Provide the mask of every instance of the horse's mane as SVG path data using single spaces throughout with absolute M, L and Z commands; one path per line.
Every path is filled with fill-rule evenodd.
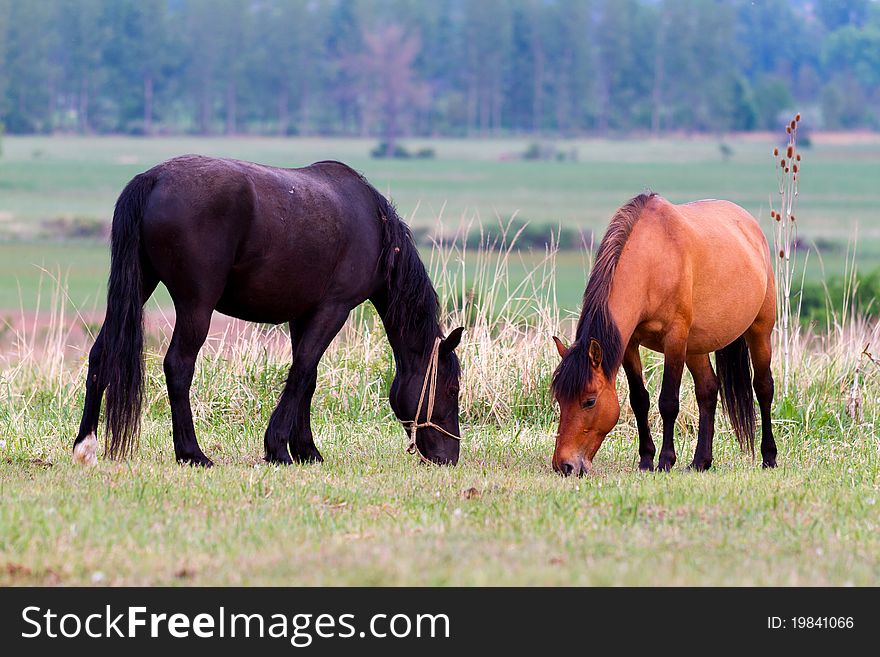
M 424 343 L 426 352 L 430 350 L 439 331 L 439 316 L 440 306 L 438 296 L 416 247 L 411 230 L 398 214 L 394 204 L 376 189 L 361 173 L 342 163 L 333 161 L 315 163 L 340 165 L 356 176 L 370 191 L 376 204 L 377 218 L 382 228 L 382 251 L 377 265 L 386 281 L 388 291 L 387 308 L 383 317 L 385 324 L 411 336 L 414 343 Z M 459 361 L 453 352 L 450 360 L 455 376 L 459 371 Z
M 403 332 L 413 332 L 430 348 L 436 335 L 439 323 L 439 303 L 438 296 L 419 254 L 410 229 L 399 216 L 392 202 L 372 187 L 374 193 L 383 230 L 383 247 L 379 262 L 387 282 L 389 298 L 385 321 Z
M 588 354 L 590 341 L 595 338 L 602 350 L 602 369 L 608 379 L 622 361 L 624 347 L 618 328 L 609 312 L 608 301 L 617 264 L 626 243 L 645 206 L 657 194 L 646 192 L 631 199 L 615 213 L 602 240 L 584 293 L 582 310 L 575 334 L 575 340 L 554 373 L 552 383 L 553 393 L 559 401 L 573 401 L 580 397 L 585 386 L 591 382 L 592 372 Z

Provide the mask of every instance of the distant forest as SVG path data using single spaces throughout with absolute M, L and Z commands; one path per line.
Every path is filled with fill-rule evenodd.
M 378 136 L 382 137 L 535 134 L 559 135 L 727 131 L 778 128 L 781 113 L 800 110 L 808 127 L 834 129 L 880 129 L 880 3 L 870 0 L 21 0 L 0 0 L 0 118 L 7 133 L 257 134 Z

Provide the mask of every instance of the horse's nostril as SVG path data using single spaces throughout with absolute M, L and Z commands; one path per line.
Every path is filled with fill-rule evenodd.
M 572 474 L 574 468 L 572 464 L 568 462 L 563 462 L 560 467 L 561 472 L 564 476 L 568 476 Z

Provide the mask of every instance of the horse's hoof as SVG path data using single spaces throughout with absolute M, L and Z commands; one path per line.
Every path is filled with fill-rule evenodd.
M 82 440 L 74 445 L 73 456 L 75 462 L 82 465 L 89 466 L 97 465 L 97 439 L 95 433 L 90 433 Z
M 638 468 L 640 472 L 654 472 L 654 466 L 652 461 L 640 461 Z
M 669 461 L 661 460 L 658 464 L 656 471 L 661 472 L 670 472 L 674 464 L 674 461 Z
M 687 466 L 686 470 L 696 472 L 703 472 L 709 470 L 711 467 L 711 461 L 707 462 L 699 462 L 695 461 Z
M 289 455 L 285 452 L 285 453 L 276 455 L 274 454 L 266 454 L 263 459 L 268 463 L 274 465 L 281 465 L 285 466 L 293 464 L 293 461 Z
M 195 467 L 209 468 L 214 466 L 213 461 L 203 454 L 198 454 L 198 455 L 179 457 L 177 459 L 178 464 L 183 465 L 187 465 Z
M 762 468 L 767 469 L 773 469 L 777 467 L 776 461 L 774 457 L 773 459 L 764 459 L 762 463 Z
M 322 463 L 324 460 L 317 448 L 313 445 L 309 445 L 304 447 L 291 449 L 291 454 L 293 461 L 301 464 Z

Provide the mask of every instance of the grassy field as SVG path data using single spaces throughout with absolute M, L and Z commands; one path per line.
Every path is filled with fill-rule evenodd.
M 581 142 L 578 163 L 508 162 L 499 158 L 526 149 L 523 141 L 436 142 L 436 161 L 378 162 L 367 159 L 368 141 L 274 140 L 5 139 L 0 171 L 0 378 L 0 585 L 425 584 L 877 585 L 880 580 L 880 443 L 878 436 L 880 371 L 861 351 L 880 352 L 877 326 L 843 317 L 827 336 L 800 335 L 794 353 L 794 385 L 787 397 L 780 388 L 773 412 L 780 468 L 767 472 L 736 447 L 729 425 L 719 416 L 712 472 L 685 473 L 696 440 L 697 411 L 690 379 L 685 375 L 676 442 L 679 463 L 669 475 L 636 472 L 636 427 L 627 404 L 586 479 L 561 479 L 550 468 L 557 418 L 548 387 L 557 358 L 549 335 L 569 335 L 590 260 L 583 254 L 424 252 L 445 305 L 444 325 L 468 324 L 462 347 L 462 457 L 458 468 L 424 467 L 404 451 L 406 440 L 386 401 L 394 365 L 382 331 L 371 312 L 357 313 L 322 361 L 313 409 L 313 427 L 325 464 L 279 468 L 262 463 L 262 435 L 287 373 L 289 346 L 282 330 L 224 328 L 212 334 L 198 362 L 192 406 L 201 446 L 218 466 L 206 472 L 174 465 L 169 411 L 161 362 L 169 332 L 153 305 L 147 351 L 147 392 L 140 450 L 131 461 L 75 467 L 69 453 L 82 406 L 85 359 L 106 280 L 107 248 L 99 241 L 46 241 L 44 219 L 104 219 L 127 178 L 168 155 L 193 150 L 288 165 L 334 156 L 349 160 L 394 197 L 415 224 L 433 224 L 447 201 L 443 218 L 505 217 L 516 209 L 529 219 L 600 227 L 619 203 L 649 185 L 674 200 L 727 195 L 760 215 L 773 176 L 765 141 L 735 140 L 732 162 L 722 164 L 714 141 Z M 815 139 L 798 216 L 811 235 L 846 242 L 858 222 L 860 264 L 870 268 L 880 197 L 880 141 L 840 143 Z M 644 353 L 655 437 L 660 428 L 656 402 L 662 369 L 659 356 Z M 466 312 L 456 303 L 465 288 L 475 288 L 478 308 Z M 828 269 L 843 269 L 844 249 L 825 253 Z
M 637 473 L 635 420 L 625 403 L 621 420 L 597 456 L 593 475 L 582 479 L 561 479 L 549 468 L 557 414 L 547 391 L 557 357 L 548 336 L 572 330 L 543 281 L 554 273 L 552 260 L 524 289 L 505 289 L 508 271 L 482 269 L 482 299 L 517 297 L 523 301 L 500 310 L 478 309 L 461 345 L 463 454 L 458 468 L 425 467 L 404 451 L 406 440 L 385 399 L 393 365 L 381 328 L 368 312 L 349 324 L 324 358 L 313 408 L 315 438 L 327 462 L 321 465 L 280 468 L 262 463 L 262 434 L 286 374 L 289 355 L 286 336 L 276 329 L 215 334 L 201 355 L 194 385 L 194 417 L 201 444 L 218 466 L 207 472 L 174 465 L 161 360 L 169 333 L 153 327 L 148 343 L 148 384 L 140 452 L 126 463 L 103 461 L 88 470 L 73 465 L 69 451 L 80 414 L 87 339 L 72 338 L 72 318 L 61 311 L 40 332 L 16 334 L 0 360 L 0 459 L 0 584 L 198 584 L 425 584 L 575 584 L 876 585 L 880 576 L 880 445 L 877 431 L 880 372 L 860 354 L 864 344 L 877 345 L 877 327 L 852 322 L 823 339 L 803 337 L 795 350 L 795 386 L 788 398 L 780 392 L 773 412 L 780 467 L 769 472 L 737 449 L 726 421 L 719 418 L 714 470 L 702 474 L 684 472 L 695 443 L 697 415 L 691 382 L 685 377 L 676 444 L 680 463 L 669 475 Z M 662 367 L 658 356 L 645 352 L 647 382 L 656 403 Z M 442 291 L 460 275 L 446 266 L 439 277 Z M 860 413 L 846 413 L 855 380 Z M 463 321 L 460 310 L 452 309 L 447 324 Z M 660 427 L 655 405 L 651 415 L 655 436 Z
M 66 296 L 70 302 L 69 306 L 90 314 L 103 309 L 109 268 L 109 247 L 105 244 L 91 241 L 74 240 L 65 242 L 0 242 L 0 322 L 4 318 L 15 318 L 19 310 L 33 311 L 46 304 L 56 280 L 64 282 Z M 558 254 L 556 284 L 559 289 L 559 299 L 562 306 L 574 312 L 578 311 L 591 260 L 587 254 L 572 251 Z M 522 252 L 511 255 L 510 277 L 519 282 L 545 258 L 543 253 Z M 152 299 L 151 306 L 169 307 L 171 303 L 165 287 L 160 285 Z M 427 261 L 430 257 L 430 248 L 422 254 Z M 473 275 L 473 267 L 469 267 L 469 273 Z
M 58 241 L 58 221 L 86 223 L 109 220 L 117 194 L 133 175 L 173 155 L 194 152 L 247 159 L 276 165 L 296 166 L 327 158 L 343 159 L 365 173 L 378 188 L 394 197 L 402 214 L 416 227 L 433 228 L 441 223 L 448 231 L 464 224 L 496 225 L 514 215 L 534 223 L 576 227 L 601 234 L 614 209 L 643 189 L 650 187 L 676 202 L 711 197 L 733 199 L 767 222 L 768 202 L 774 185 L 771 136 L 752 136 L 727 139 L 734 153 L 728 162 L 722 162 L 717 140 L 703 138 L 623 141 L 599 140 L 559 142 L 560 150 L 578 152 L 578 162 L 510 161 L 504 158 L 523 153 L 530 143 L 523 139 L 418 141 L 413 147 L 430 146 L 437 152 L 434 160 L 385 161 L 369 159 L 370 140 L 321 139 L 217 138 L 5 137 L 0 165 L 0 310 L 33 309 L 42 268 L 68 278 L 70 299 L 78 307 L 100 306 L 106 281 L 107 247 L 101 240 Z M 800 237 L 805 244 L 822 241 L 824 268 L 814 254 L 809 260 L 808 274 L 811 279 L 843 271 L 848 242 L 858 236 L 857 260 L 863 272 L 880 265 L 880 137 L 867 135 L 845 137 L 816 135 L 813 147 L 805 152 L 799 211 Z M 563 255 L 557 264 L 559 297 L 564 307 L 576 309 L 585 282 L 583 254 Z M 525 253 L 522 271 L 528 271 L 543 255 Z
M 404 452 L 405 438 L 388 411 L 383 396 L 390 362 L 386 349 L 376 348 L 376 360 L 359 371 L 350 363 L 363 349 L 334 351 L 323 371 L 315 406 L 316 437 L 327 461 L 321 466 L 278 468 L 261 463 L 261 434 L 284 375 L 284 359 L 204 358 L 196 381 L 196 424 L 203 445 L 219 465 L 208 472 L 175 466 L 170 443 L 170 421 L 157 356 L 150 357 L 149 407 L 140 454 L 129 463 L 104 462 L 86 471 L 71 463 L 69 448 L 78 417 L 83 371 L 77 367 L 35 375 L 4 371 L 5 395 L 0 413 L 7 463 L 0 471 L 0 584 L 643 584 L 876 585 L 880 574 L 880 472 L 875 399 L 880 392 L 874 376 L 863 394 L 872 400 L 861 423 L 845 415 L 844 387 L 856 358 L 809 357 L 800 363 L 797 394 L 775 406 L 780 468 L 768 473 L 736 449 L 727 426 L 716 439 L 716 468 L 708 473 L 639 474 L 635 468 L 635 427 L 628 410 L 597 458 L 594 476 L 566 481 L 550 472 L 554 412 L 544 396 L 510 388 L 498 400 L 470 387 L 465 407 L 462 461 L 458 468 L 426 468 Z M 677 445 L 680 463 L 687 463 L 696 431 L 695 406 L 687 383 Z M 546 386 L 552 364 L 549 347 L 542 350 L 536 371 L 509 371 L 510 381 L 521 375 L 526 388 Z M 510 406 L 499 418 L 486 417 L 486 406 L 497 401 Z M 651 362 L 649 387 L 656 393 L 659 379 L 656 359 Z M 471 377 L 477 344 L 464 346 Z
M 151 423 L 154 436 L 134 463 L 120 465 L 106 463 L 86 472 L 73 465 L 60 439 L 70 437 L 75 417 L 67 409 L 28 428 L 26 455 L 1 468 L 0 584 L 44 584 L 449 585 L 877 585 L 880 574 L 877 447 L 857 426 L 842 432 L 831 420 L 812 427 L 809 435 L 780 421 L 781 469 L 766 473 L 730 448 L 728 435 L 717 455 L 715 472 L 638 475 L 634 465 L 634 427 L 630 420 L 602 450 L 596 474 L 584 480 L 563 480 L 550 471 L 551 426 L 467 427 L 462 463 L 458 468 L 424 468 L 403 452 L 404 437 L 388 418 L 358 422 L 319 420 L 317 436 L 327 462 L 320 466 L 277 468 L 259 464 L 258 429 L 200 424 L 203 440 L 220 465 L 208 472 L 173 466 L 166 416 Z
M 773 186 L 772 137 L 729 138 L 733 154 L 728 162 L 722 162 L 717 140 L 707 138 L 621 141 L 597 140 L 559 142 L 559 148 L 578 152 L 578 162 L 506 161 L 502 158 L 520 155 L 528 148 L 528 140 L 422 140 L 412 145 L 434 147 L 437 159 L 398 161 L 369 159 L 372 140 L 236 138 L 232 139 L 190 138 L 143 139 L 116 137 L 6 137 L 0 167 L 0 209 L 7 222 L 19 227 L 44 219 L 60 217 L 109 218 L 117 194 L 131 177 L 168 157 L 190 152 L 246 159 L 279 166 L 301 166 L 320 159 L 342 159 L 363 172 L 381 191 L 390 193 L 413 224 L 433 224 L 439 217 L 448 223 L 478 215 L 484 222 L 516 213 L 524 219 L 601 229 L 618 206 L 645 188 L 651 188 L 677 203 L 707 197 L 729 199 L 766 218 L 768 199 Z M 815 146 L 806 152 L 801 185 L 804 226 L 809 226 L 810 236 L 849 237 L 849 228 L 860 223 L 866 236 L 880 236 L 878 211 L 880 168 L 880 137 L 863 135 L 843 140 L 814 136 Z

